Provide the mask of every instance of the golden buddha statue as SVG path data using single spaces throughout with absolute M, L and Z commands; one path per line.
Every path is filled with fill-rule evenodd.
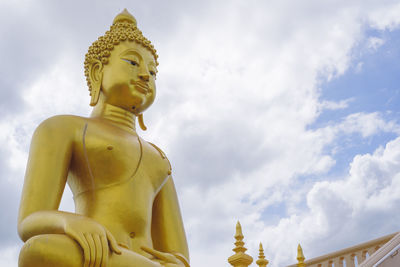
M 156 94 L 155 87 L 157 60 L 156 50 L 137 28 L 135 18 L 125 10 L 115 18 L 112 27 L 90 47 L 85 59 L 85 72 L 90 92 L 93 111 L 89 118 L 65 115 L 49 118 L 40 124 L 33 135 L 20 206 L 18 222 L 18 233 L 25 243 L 20 252 L 19 266 L 45 267 L 50 266 L 98 267 L 139 266 L 143 267 L 166 266 L 189 266 L 188 248 L 179 206 L 168 159 L 158 147 L 140 138 L 136 132 L 135 125 L 137 116 L 140 126 L 144 128 L 142 113 L 153 103 Z M 74 193 L 75 213 L 59 211 L 59 206 L 66 182 Z

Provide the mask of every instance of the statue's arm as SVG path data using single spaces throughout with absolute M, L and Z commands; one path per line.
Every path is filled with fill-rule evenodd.
M 100 224 L 92 219 L 78 214 L 58 211 L 60 202 L 66 183 L 73 147 L 75 140 L 75 132 L 80 130 L 79 126 L 68 117 L 53 117 L 43 122 L 36 130 L 32 139 L 30 151 L 20 205 L 18 221 L 18 232 L 22 240 L 25 242 L 31 237 L 43 234 L 64 234 L 77 241 L 83 250 L 85 266 L 100 264 L 108 262 L 108 248 L 119 255 L 121 252 L 118 247 L 116 240 L 108 230 Z M 90 256 L 96 250 L 96 257 Z
M 152 233 L 154 249 L 164 252 L 177 253 L 178 257 L 183 256 L 189 263 L 189 254 L 187 242 L 180 210 L 177 195 L 172 177 L 168 177 L 168 179 L 156 197 L 153 206 Z
M 57 212 L 66 182 L 72 151 L 73 136 L 70 130 L 66 129 L 66 121 L 59 117 L 53 117 L 43 122 L 35 131 L 32 139 L 22 194 L 20 205 L 18 221 L 18 231 L 21 238 L 24 241 L 35 235 L 46 233 L 62 233 L 63 220 L 67 213 Z

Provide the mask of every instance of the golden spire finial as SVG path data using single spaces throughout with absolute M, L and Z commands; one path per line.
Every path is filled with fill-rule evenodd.
M 256 260 L 256 264 L 260 266 L 261 267 L 266 267 L 268 265 L 269 261 L 265 259 L 264 250 L 261 242 L 260 241 L 259 250 L 259 256 L 257 262 Z
M 236 241 L 235 243 L 236 247 L 233 251 L 237 252 L 240 251 L 245 252 L 247 249 L 242 246 L 244 246 L 244 242 L 242 241 L 244 237 L 242 233 L 242 228 L 240 222 L 238 221 L 236 225 L 236 232 L 234 238 L 235 236 Z
M 304 262 L 305 259 L 302 248 L 300 244 L 298 244 L 297 253 L 297 258 L 298 262 L 297 266 L 300 267 L 304 267 L 306 266 Z
M 135 18 L 132 14 L 130 14 L 128 10 L 125 8 L 122 12 L 115 17 L 113 21 L 113 24 L 116 24 L 118 22 L 126 22 L 134 24 L 134 26 L 137 26 L 137 22 Z
M 244 244 L 243 239 L 244 237 L 242 233 L 242 228 L 239 221 L 238 220 L 236 227 L 236 232 L 235 236 L 234 236 L 236 240 L 235 244 L 235 248 L 232 250 L 236 253 L 230 257 L 229 256 L 228 261 L 232 266 L 237 267 L 244 267 L 248 266 L 253 262 L 253 258 L 249 255 L 245 254 L 246 249 L 247 250 L 244 246 L 245 242 Z

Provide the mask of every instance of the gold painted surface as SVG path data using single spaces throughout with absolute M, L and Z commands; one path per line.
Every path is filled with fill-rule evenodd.
M 91 92 L 91 104 L 94 108 L 90 118 L 66 115 L 52 117 L 41 123 L 33 135 L 20 206 L 18 222 L 18 233 L 25 243 L 20 253 L 19 266 L 43 267 L 48 266 L 113 266 L 189 266 L 188 248 L 169 162 L 164 154 L 158 147 L 145 141 L 136 134 L 135 121 L 153 103 L 156 93 L 155 81 L 157 69 L 156 53 L 150 42 L 144 38 L 136 27 L 136 20 L 125 10 L 115 18 L 111 31 L 97 41 L 114 45 L 92 46 L 85 59 L 85 72 Z M 67 182 L 74 196 L 75 213 L 58 211 L 60 201 Z

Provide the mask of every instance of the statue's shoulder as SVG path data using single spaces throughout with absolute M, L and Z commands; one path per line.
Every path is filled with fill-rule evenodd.
M 73 136 L 76 132 L 82 130 L 85 125 L 89 119 L 87 118 L 71 115 L 58 115 L 49 118 L 45 120 L 39 124 L 35 131 L 35 135 L 50 135 L 54 137 L 59 136 L 67 137 L 68 136 Z
M 155 154 L 163 161 L 164 161 L 166 168 L 168 168 L 168 175 L 171 174 L 171 165 L 165 153 L 156 145 L 150 142 L 146 141 L 145 142 L 153 152 Z
M 56 128 L 65 129 L 63 130 L 70 128 L 82 127 L 88 122 L 89 118 L 82 117 L 73 115 L 57 115 L 47 119 L 40 123 L 41 124 L 37 127 L 40 128 Z
M 144 141 L 148 144 L 156 151 L 157 151 L 158 154 L 164 159 L 168 158 L 166 156 L 166 155 L 158 146 L 153 143 L 146 141 Z

